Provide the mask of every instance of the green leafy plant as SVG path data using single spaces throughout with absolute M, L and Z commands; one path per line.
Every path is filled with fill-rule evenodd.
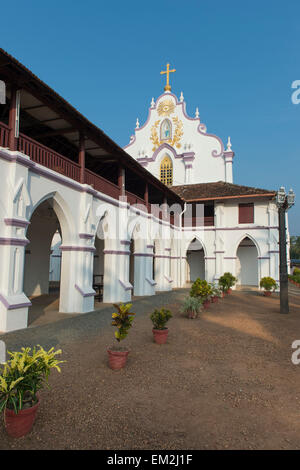
M 293 275 L 296 276 L 300 276 L 300 269 L 296 267 L 295 267 L 293 271 Z
M 219 297 L 219 298 L 222 297 L 222 291 L 219 286 L 215 283 L 213 283 L 211 284 L 212 292 L 212 296 Z
M 276 291 L 274 290 L 278 287 L 276 282 L 273 278 L 269 277 L 262 277 L 260 281 L 260 287 L 264 288 L 267 291 L 272 291 L 270 290 Z
M 197 297 L 201 298 L 203 302 L 209 299 L 212 294 L 212 288 L 210 284 L 208 284 L 206 280 L 202 280 L 198 277 L 195 282 L 192 285 L 190 292 L 190 296 L 193 297 Z
M 161 310 L 155 309 L 154 311 L 150 316 L 150 318 L 153 324 L 155 330 L 156 329 L 161 330 L 166 328 L 166 324 L 172 316 L 171 312 L 164 308 L 159 309 Z
M 194 297 L 189 296 L 185 297 L 181 308 L 180 311 L 185 314 L 190 318 L 197 318 L 198 315 L 202 308 L 202 299 L 199 297 Z
M 31 407 L 38 401 L 37 396 L 37 392 L 47 384 L 51 369 L 55 368 L 59 372 L 61 372 L 59 365 L 66 361 L 60 361 L 56 359 L 57 355 L 61 354 L 61 350 L 54 351 L 53 347 L 47 352 L 39 345 L 31 350 L 31 348 L 21 348 L 21 352 L 8 352 L 10 359 L 5 363 L 0 371 L 0 412 L 6 408 L 14 410 L 16 414 L 22 409 Z
M 234 286 L 237 280 L 230 272 L 225 272 L 219 279 L 219 285 L 221 289 L 223 292 L 227 292 L 230 288 Z
M 117 341 L 119 342 L 127 337 L 129 331 L 132 326 L 132 321 L 133 323 L 135 313 L 129 311 L 133 305 L 129 302 L 128 304 L 124 304 L 116 305 L 118 304 L 113 304 L 118 311 L 112 314 L 112 326 L 117 326 L 117 331 L 115 331 L 115 336 Z

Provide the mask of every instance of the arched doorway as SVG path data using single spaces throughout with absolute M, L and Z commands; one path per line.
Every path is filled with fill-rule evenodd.
M 186 256 L 187 258 L 187 272 L 186 281 L 192 283 L 198 278 L 205 279 L 205 256 L 203 247 L 201 243 L 198 239 L 194 238 L 191 242 L 188 247 Z
M 257 248 L 255 244 L 252 239 L 246 236 L 240 243 L 237 249 L 236 258 L 236 270 L 237 284 L 244 286 L 258 286 L 258 253 Z
M 26 248 L 25 254 L 24 273 L 23 290 L 27 297 L 31 300 L 32 304 L 29 310 L 28 321 L 28 325 L 37 322 L 39 318 L 47 314 L 53 315 L 59 312 L 59 303 L 61 274 L 60 252 L 59 247 L 62 241 L 61 228 L 58 218 L 54 209 L 55 203 L 54 198 L 49 198 L 41 203 L 33 212 L 26 235 L 29 243 Z M 52 256 L 51 250 L 54 244 L 57 257 Z M 53 281 L 55 284 L 55 288 L 53 288 Z

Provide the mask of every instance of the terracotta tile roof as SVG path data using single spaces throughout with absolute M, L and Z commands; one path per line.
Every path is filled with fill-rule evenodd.
M 277 193 L 274 191 L 251 187 L 238 185 L 219 181 L 220 182 L 204 183 L 175 186 L 171 187 L 171 189 L 186 201 L 210 200 L 221 199 L 228 199 L 238 197 L 256 197 L 260 196 L 273 197 Z

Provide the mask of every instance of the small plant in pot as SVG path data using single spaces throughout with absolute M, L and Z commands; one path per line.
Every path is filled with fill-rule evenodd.
M 218 302 L 219 298 L 223 297 L 222 296 L 222 292 L 220 288 L 215 284 L 215 283 L 211 285 L 212 290 L 211 301 L 213 303 L 214 303 Z
M 260 283 L 260 287 L 264 289 L 264 295 L 267 296 L 271 296 L 272 291 L 274 292 L 278 286 L 277 285 L 276 281 L 273 278 L 269 277 L 262 277 Z
M 166 328 L 166 324 L 172 316 L 171 312 L 164 308 L 159 309 L 161 310 L 155 309 L 154 311 L 151 315 L 150 318 L 153 324 L 153 330 L 152 328 L 154 340 L 157 344 L 165 344 L 167 340 L 168 332 L 169 331 L 167 327 Z
M 51 369 L 55 368 L 60 373 L 59 364 L 66 361 L 57 361 L 56 355 L 61 354 L 61 350 L 54 351 L 53 347 L 47 352 L 39 345 L 31 350 L 31 348 L 22 348 L 20 352 L 8 352 L 10 359 L 5 363 L 0 371 L 0 411 L 4 411 L 4 420 L 7 433 L 12 437 L 18 438 L 24 436 L 30 432 L 34 423 L 40 403 L 39 391 L 47 384 Z
M 210 300 L 212 293 L 212 288 L 210 284 L 208 284 L 206 280 L 202 280 L 198 277 L 195 282 L 193 284 L 190 291 L 190 296 L 193 297 L 197 297 L 201 299 L 204 308 L 208 308 L 210 305 Z
M 235 284 L 237 280 L 230 272 L 225 272 L 219 279 L 219 285 L 223 293 L 228 294 L 232 293 L 232 289 L 231 289 Z
M 121 305 L 114 304 L 114 306 L 118 311 L 112 314 L 112 326 L 116 326 L 115 337 L 117 341 L 117 345 L 109 348 L 107 350 L 109 358 L 109 365 L 111 369 L 116 370 L 123 368 L 125 366 L 129 352 L 130 352 L 128 348 L 120 346 L 120 342 L 126 338 L 130 329 L 131 328 L 135 313 L 129 311 L 133 305 L 129 303 L 127 304 L 119 304 Z
M 180 310 L 181 312 L 182 313 L 186 315 L 189 319 L 193 319 L 197 318 L 202 308 L 202 302 L 201 298 L 197 297 L 186 296 L 184 300 L 183 304 Z

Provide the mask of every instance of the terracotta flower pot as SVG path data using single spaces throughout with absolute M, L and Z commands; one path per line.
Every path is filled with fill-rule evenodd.
M 271 291 L 264 291 L 264 296 L 270 297 L 272 293 Z
M 210 301 L 209 300 L 205 300 L 203 303 L 203 307 L 205 308 L 209 308 L 210 306 Z
M 228 295 L 232 293 L 232 289 L 230 288 L 226 291 L 226 295 L 227 293 Z
M 158 329 L 152 328 L 154 340 L 157 344 L 164 344 L 167 342 L 168 332 L 169 331 L 168 328 L 162 329 Z
M 21 410 L 16 414 L 14 410 L 6 409 L 4 413 L 6 430 L 9 436 L 17 438 L 24 436 L 30 432 L 33 426 L 40 403 L 40 399 L 37 395 L 38 401 L 34 406 L 29 408 Z
M 191 310 L 190 309 L 187 313 L 187 317 L 190 319 L 194 319 L 197 318 L 198 314 Z
M 110 368 L 114 370 L 118 370 L 124 367 L 127 361 L 127 358 L 130 351 L 116 351 L 109 349 L 107 349 L 108 354 L 109 358 L 109 364 Z

